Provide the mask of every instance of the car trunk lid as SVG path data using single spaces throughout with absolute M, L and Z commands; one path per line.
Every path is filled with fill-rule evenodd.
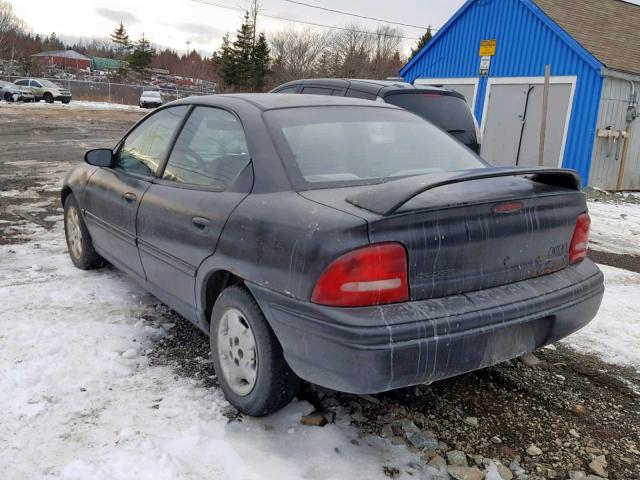
M 569 250 L 578 215 L 587 211 L 584 194 L 572 189 L 537 183 L 527 179 L 504 177 L 473 181 L 459 185 L 452 185 L 420 194 L 393 214 L 369 222 L 370 238 L 372 243 L 399 241 L 406 247 L 408 255 L 411 296 L 413 300 L 442 297 L 504 285 L 562 270 L 569 266 Z

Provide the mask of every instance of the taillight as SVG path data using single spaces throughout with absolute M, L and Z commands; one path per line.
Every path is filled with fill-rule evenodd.
M 587 255 L 588 251 L 591 222 L 590 217 L 586 212 L 578 217 L 570 248 L 569 260 L 572 265 L 581 262 Z
M 345 254 L 334 261 L 323 272 L 314 289 L 312 296 L 312 302 L 322 305 L 340 307 L 354 307 L 371 306 L 403 302 L 409 300 L 409 294 L 407 270 L 407 257 L 405 249 L 400 243 L 387 243 L 368 246 Z

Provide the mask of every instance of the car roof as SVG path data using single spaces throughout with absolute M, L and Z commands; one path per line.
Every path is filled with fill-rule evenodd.
M 176 102 L 173 104 L 206 104 L 217 105 L 217 100 L 224 99 L 233 99 L 246 102 L 263 111 L 278 109 L 291 108 L 323 106 L 351 106 L 389 108 L 398 109 L 400 108 L 385 103 L 346 97 L 313 95 L 283 94 L 274 95 L 267 93 L 256 93 L 252 94 L 231 94 L 200 96 L 190 97 Z
M 458 96 L 458 93 L 448 89 L 440 87 L 424 85 L 416 86 L 402 81 L 394 80 L 351 79 L 341 78 L 312 78 L 292 81 L 279 86 L 276 88 L 299 85 L 318 86 L 325 86 L 335 88 L 347 88 L 378 96 L 384 96 L 401 91 L 405 92 L 412 91 L 416 93 L 423 92 L 436 92 Z

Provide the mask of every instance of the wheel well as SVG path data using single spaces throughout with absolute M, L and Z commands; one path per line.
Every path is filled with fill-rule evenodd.
M 63 208 L 66 200 L 66 199 L 72 192 L 71 188 L 67 186 L 68 187 L 64 187 L 61 193 L 61 201 L 63 206 Z
M 236 276 L 230 272 L 225 270 L 220 270 L 213 273 L 208 279 L 206 287 L 205 309 L 206 321 L 210 322 L 211 313 L 214 305 L 217 299 L 224 289 L 233 285 L 241 285 L 244 283 L 242 278 Z

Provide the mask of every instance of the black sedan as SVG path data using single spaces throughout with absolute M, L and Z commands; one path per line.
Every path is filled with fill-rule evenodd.
M 438 380 L 505 361 L 559 340 L 584 326 L 595 316 L 603 295 L 603 277 L 596 265 L 586 258 L 590 221 L 578 174 L 570 170 L 491 168 L 461 144 L 422 118 L 392 105 L 355 99 L 317 96 L 255 94 L 187 98 L 164 106 L 137 123 L 114 148 L 88 151 L 85 163 L 69 173 L 62 190 L 67 241 L 72 262 L 81 269 L 95 269 L 107 261 L 142 283 L 153 294 L 209 334 L 216 372 L 228 400 L 243 412 L 261 416 L 284 406 L 296 393 L 301 379 L 349 393 L 374 393 Z

